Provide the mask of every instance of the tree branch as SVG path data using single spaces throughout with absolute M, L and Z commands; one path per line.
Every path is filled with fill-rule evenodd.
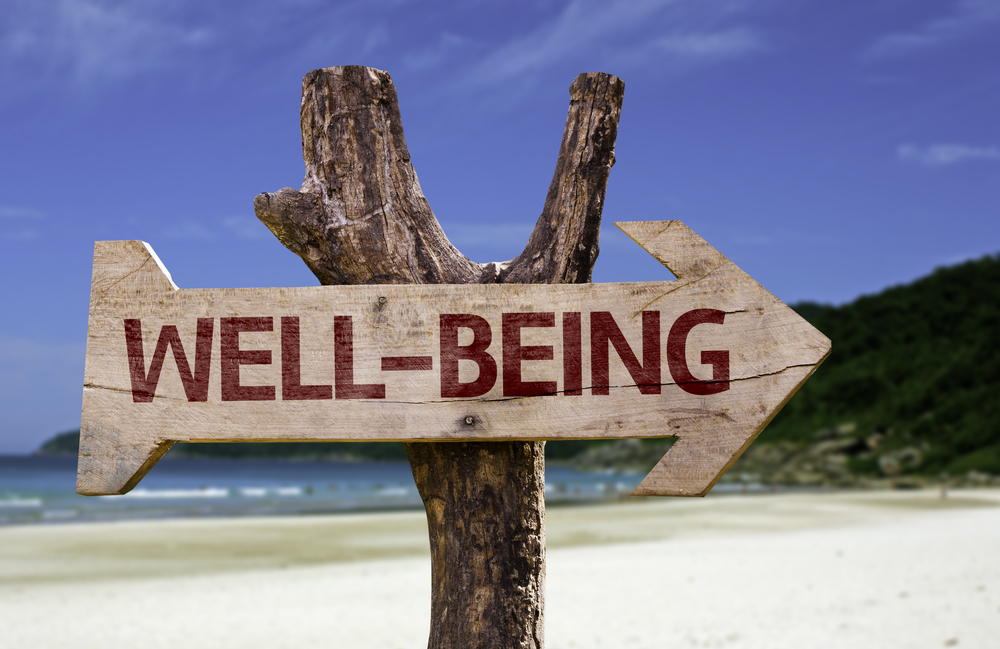
M 624 83 L 616 77 L 601 73 L 579 74 L 570 87 L 571 102 L 554 175 L 547 194 L 543 211 L 536 224 L 525 250 L 500 273 L 499 282 L 516 283 L 589 283 L 598 254 L 598 240 L 605 193 L 611 167 L 614 163 L 614 149 L 624 92 Z
M 601 215 L 625 86 L 618 78 L 602 73 L 580 74 L 570 87 L 571 103 L 554 176 L 542 212 L 523 253 L 506 264 L 478 264 L 464 257 L 447 239 L 423 195 L 406 146 L 395 89 L 387 72 L 349 65 L 312 71 L 303 80 L 301 119 L 306 176 L 300 191 L 287 188 L 255 197 L 255 212 L 284 245 L 301 257 L 323 284 L 442 283 L 588 283 L 597 257 Z M 432 628 L 429 649 L 516 647 L 539 649 L 543 646 L 544 592 L 544 442 L 485 442 L 477 443 L 409 443 L 406 450 L 427 514 L 432 553 Z

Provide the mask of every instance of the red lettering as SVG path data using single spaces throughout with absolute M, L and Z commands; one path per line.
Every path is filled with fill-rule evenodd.
M 582 358 L 581 325 L 581 312 L 565 312 L 563 316 L 563 357 L 564 395 L 577 396 L 582 394 L 582 375 L 583 371 Z
M 275 386 L 245 386 L 240 384 L 240 365 L 271 365 L 271 350 L 241 350 L 239 346 L 239 334 L 243 332 L 273 332 L 273 317 L 231 317 L 221 319 L 220 341 L 221 363 L 221 401 L 266 401 L 275 400 Z
M 525 327 L 555 327 L 555 313 L 528 313 L 502 313 L 502 320 L 503 392 L 504 396 L 536 396 L 556 393 L 557 385 L 555 381 L 536 381 L 526 382 L 521 380 L 522 361 L 535 360 L 553 360 L 553 346 L 525 346 L 521 344 L 521 329 Z
M 440 322 L 441 396 L 446 398 L 476 397 L 487 393 L 495 384 L 497 376 L 497 367 L 495 359 L 486 352 L 492 340 L 492 333 L 489 323 L 482 317 L 469 314 L 440 314 Z M 459 380 L 459 360 L 470 360 L 477 364 L 480 375 L 473 381 L 462 384 Z M 467 346 L 458 346 L 458 328 L 470 328 L 473 333 L 473 342 Z
M 591 312 L 591 333 L 592 395 L 608 395 L 610 386 L 609 371 L 609 344 L 614 346 L 625 367 L 642 394 L 660 394 L 661 361 L 660 352 L 660 313 L 656 311 L 642 311 L 642 348 L 643 362 L 640 364 L 610 312 Z
M 193 402 L 207 402 L 214 323 L 213 318 L 197 318 L 194 372 L 192 372 L 183 349 L 176 325 L 162 325 L 149 370 L 147 375 L 145 368 L 141 323 L 140 319 L 125 319 L 124 323 L 133 399 L 134 402 L 152 402 L 165 358 L 168 345 L 172 350 L 175 364 L 179 372 L 188 401 Z
M 300 345 L 300 328 L 299 317 L 281 317 L 281 355 L 282 383 L 281 396 L 282 400 L 321 400 L 333 398 L 333 392 L 332 385 L 301 385 Z
M 381 371 L 421 371 L 433 369 L 433 357 L 429 356 L 421 356 L 395 357 L 387 356 L 381 358 Z
M 713 365 L 713 377 L 711 381 L 698 380 L 692 375 L 688 367 L 686 357 L 686 341 L 691 330 L 698 324 L 724 324 L 725 311 L 713 309 L 697 309 L 688 312 L 679 317 L 672 326 L 668 335 L 667 346 L 668 367 L 672 377 L 681 389 L 691 394 L 705 396 L 719 393 L 729 389 L 730 359 L 729 350 L 713 351 L 701 351 L 701 363 Z
M 334 327 L 335 349 L 334 353 L 335 367 L 335 399 L 385 399 L 385 384 L 354 384 L 353 344 L 353 325 L 351 316 L 334 316 Z

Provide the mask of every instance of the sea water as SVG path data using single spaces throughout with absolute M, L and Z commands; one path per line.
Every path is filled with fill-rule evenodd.
M 0 525 L 198 516 L 239 516 L 326 513 L 363 510 L 421 508 L 421 501 L 407 462 L 359 462 L 186 459 L 161 459 L 132 491 L 122 496 L 82 496 L 75 493 L 77 458 L 58 456 L 0 456 Z M 637 473 L 591 473 L 558 466 L 546 467 L 546 500 L 550 503 L 595 501 L 625 496 L 636 487 L 644 475 Z

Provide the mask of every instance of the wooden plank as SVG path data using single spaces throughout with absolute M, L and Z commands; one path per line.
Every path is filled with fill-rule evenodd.
M 458 441 L 678 437 L 678 441 L 634 492 L 639 495 L 704 495 L 830 351 L 830 341 L 679 221 L 616 223 L 679 278 L 674 281 L 600 284 L 526 285 L 395 285 L 244 289 L 178 289 L 148 245 L 137 241 L 99 242 L 95 245 L 77 491 L 84 494 L 127 493 L 175 441 Z

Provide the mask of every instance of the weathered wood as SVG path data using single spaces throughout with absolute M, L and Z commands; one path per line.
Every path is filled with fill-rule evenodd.
M 625 85 L 617 77 L 600 73 L 580 74 L 570 87 L 571 102 L 556 168 L 542 211 L 523 254 L 504 264 L 472 262 L 450 244 L 424 198 L 406 146 L 394 87 L 387 72 L 357 66 L 317 69 L 304 77 L 301 118 L 305 179 L 299 191 L 288 188 L 255 197 L 256 214 L 290 250 L 299 256 L 324 284 L 447 283 L 588 283 L 597 257 L 601 214 L 610 169 L 614 162 L 614 147 Z
M 601 284 L 377 285 L 266 289 L 176 289 L 148 246 L 140 241 L 96 243 L 82 428 L 87 461 L 81 461 L 79 489 L 85 493 L 116 493 L 136 483 L 134 472 L 149 470 L 151 457 L 174 441 L 436 440 L 445 441 L 572 439 L 677 436 L 679 440 L 636 492 L 645 495 L 703 495 L 828 352 L 830 341 L 684 225 L 676 222 L 625 222 L 617 225 L 678 275 L 675 281 Z M 477 320 L 478 360 L 459 360 L 473 331 L 443 324 Z M 692 326 L 691 314 L 710 313 L 718 318 Z M 612 345 L 608 336 L 619 332 L 622 340 Z
M 407 452 L 418 488 L 424 499 L 429 526 L 432 562 L 432 600 L 429 647 L 543 647 L 544 620 L 545 538 L 544 515 L 544 445 L 530 442 L 407 444 Z M 484 546 L 468 542 L 489 540 Z
M 456 250 L 447 239 L 423 195 L 406 146 L 394 86 L 387 72 L 356 66 L 317 69 L 304 77 L 301 113 L 302 144 L 307 175 L 299 192 L 289 188 L 255 197 L 256 214 L 290 250 L 300 256 L 323 284 L 470 283 L 495 280 L 491 265 L 474 263 Z
M 300 256 L 324 284 L 443 283 L 476 283 L 533 281 L 541 283 L 587 282 L 596 256 L 603 198 L 611 164 L 624 89 L 621 79 L 602 73 L 580 74 L 570 87 L 571 104 L 556 170 L 546 203 L 524 255 L 508 264 L 477 264 L 464 257 L 448 242 L 422 194 L 405 143 L 395 90 L 387 73 L 358 65 L 315 70 L 304 78 L 301 117 L 306 177 L 299 192 L 288 189 L 255 198 L 256 214 L 288 248 Z M 463 635 L 459 627 L 441 627 L 438 620 L 431 621 L 439 630 L 428 647 L 542 647 L 541 614 L 521 617 L 519 630 L 504 637 L 499 645 Z M 466 555 L 446 557 L 444 571 L 434 570 L 434 597 L 443 583 L 455 583 L 447 575 L 469 573 L 472 560 L 489 548 L 508 541 L 461 528 L 438 529 L 437 519 L 428 516 L 431 537 L 441 534 L 461 538 L 460 547 L 479 549 Z M 479 582 L 469 593 L 487 589 L 514 611 L 527 601 L 529 609 L 542 611 L 542 592 L 519 591 L 511 580 Z M 544 479 L 537 465 L 514 453 L 497 456 L 511 459 L 522 484 L 537 486 L 539 508 L 544 506 Z M 520 538 L 525 512 L 507 509 L 498 513 L 511 538 Z M 482 620 L 482 629 L 508 628 L 496 617 Z M 420 492 L 426 504 L 432 492 L 432 474 Z M 474 611 L 474 600 L 451 603 Z M 532 457 L 542 454 L 543 443 L 536 443 Z M 464 475 L 462 481 L 475 481 L 476 475 Z M 423 468 L 411 463 L 416 474 Z M 537 515 L 544 522 L 544 508 Z M 459 466 L 457 455 L 451 465 Z
M 614 164 L 614 150 L 625 85 L 618 79 L 607 74 L 579 75 L 570 88 L 571 102 L 554 175 L 547 194 L 543 210 L 523 252 L 502 267 L 497 281 L 512 283 L 589 283 L 598 254 L 598 239 L 606 188 L 611 168 Z

